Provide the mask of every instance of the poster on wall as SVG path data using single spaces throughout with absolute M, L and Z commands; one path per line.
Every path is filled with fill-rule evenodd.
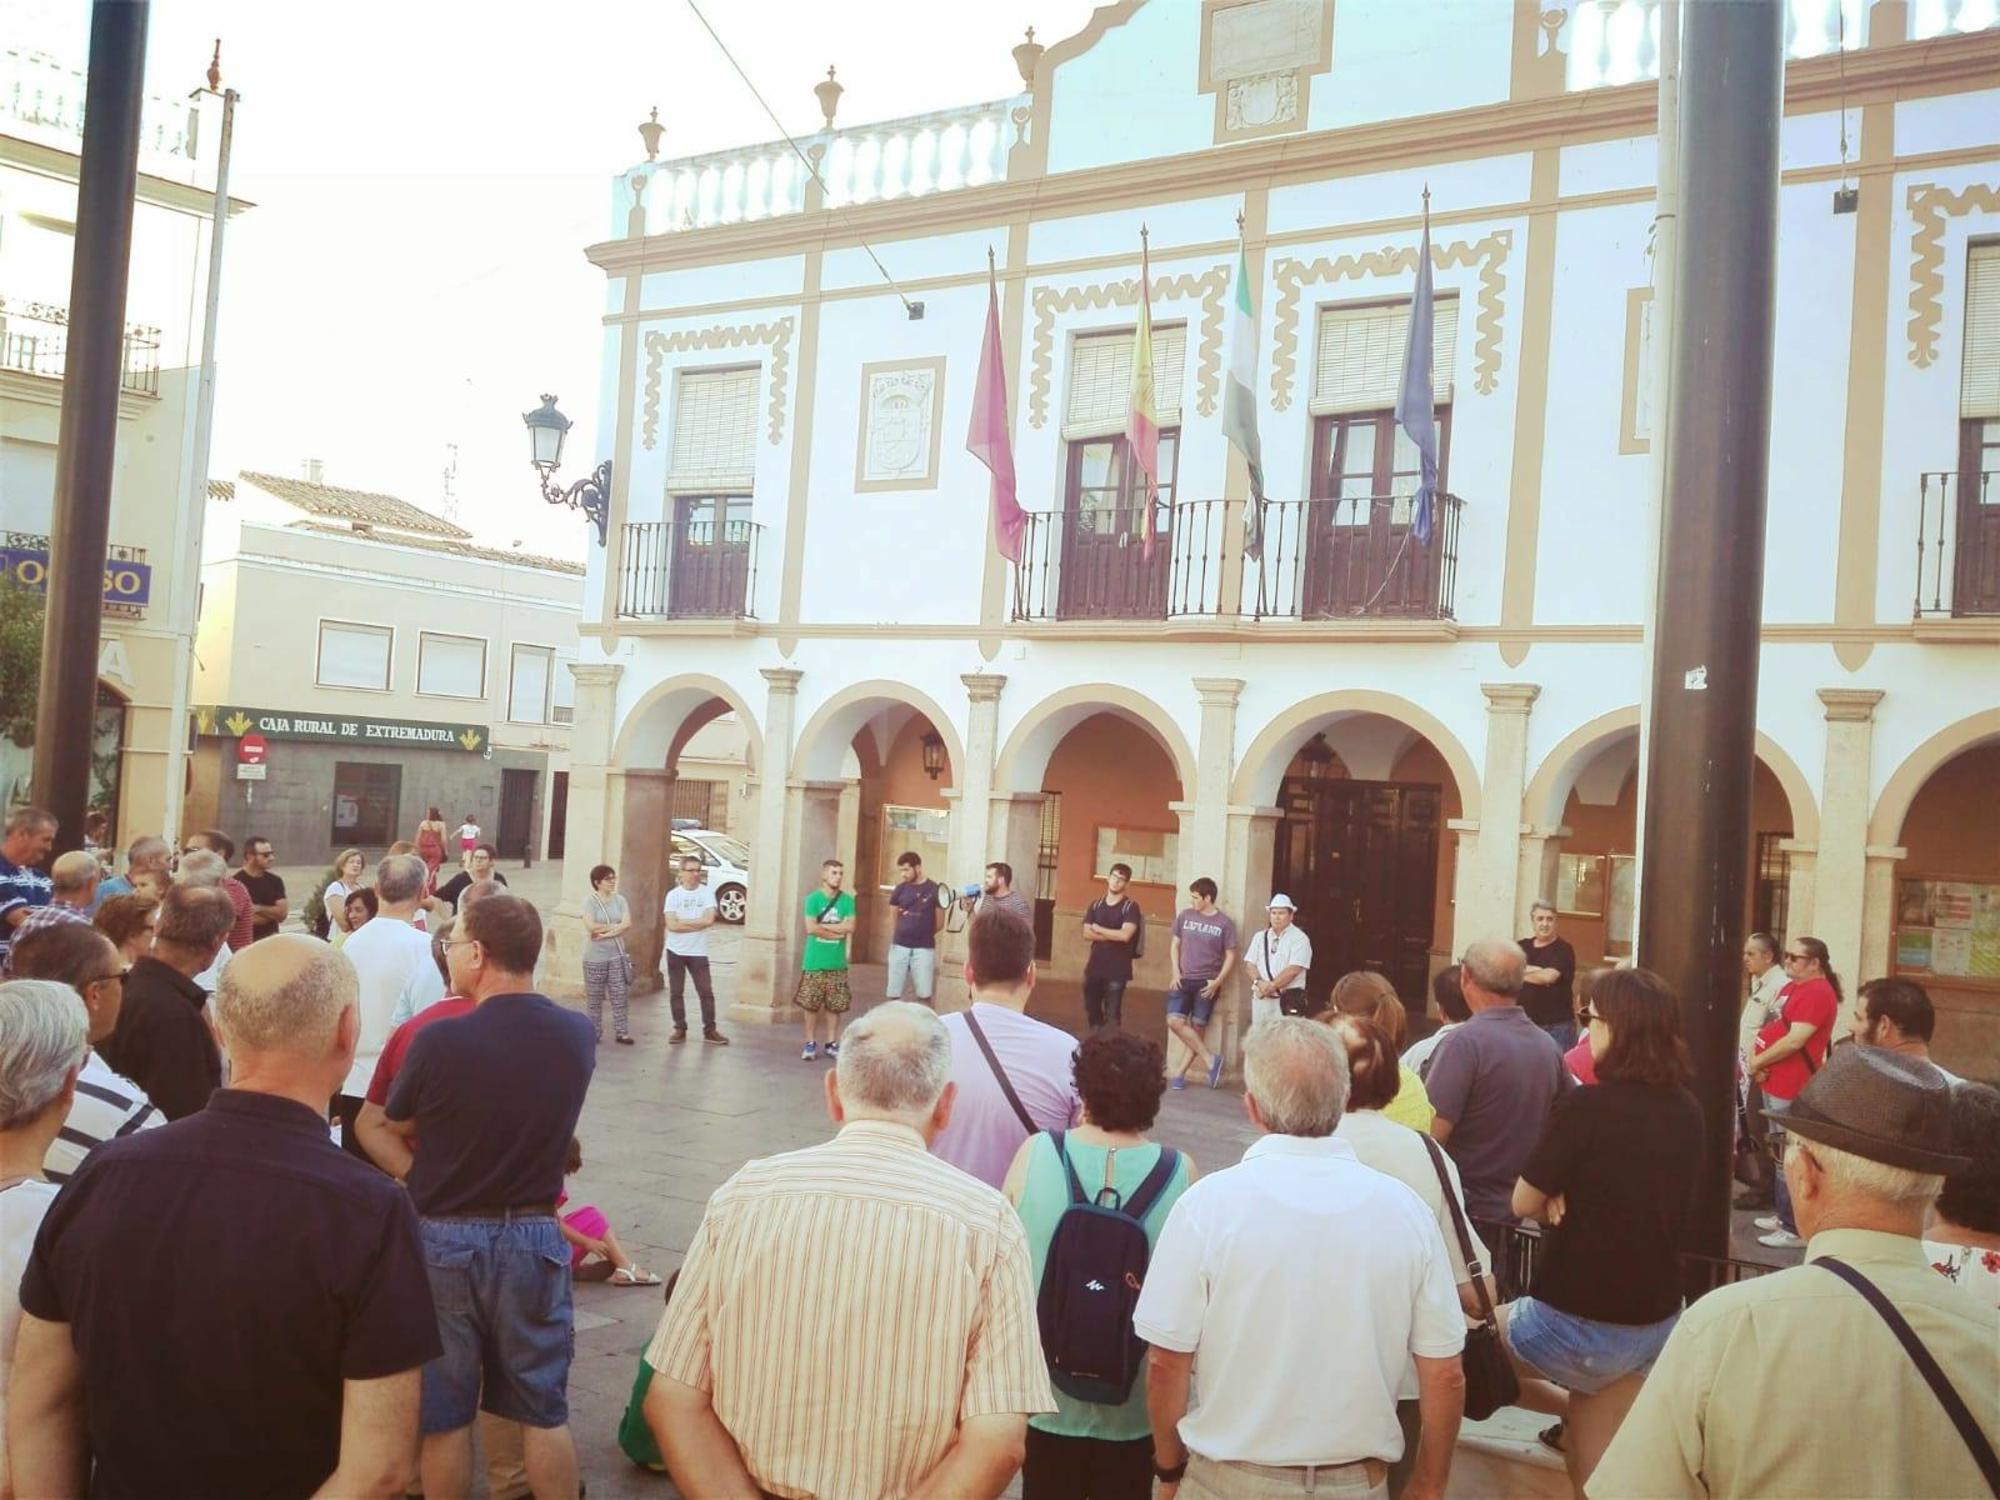
M 2000 984 L 2000 884 L 1945 879 L 1907 878 L 1898 882 L 1896 905 L 1898 924 L 1895 945 L 1895 966 L 1897 971 L 1943 978 Z
M 1178 834 L 1161 831 L 1124 829 L 1101 825 L 1097 830 L 1094 878 L 1101 880 L 1107 877 L 1110 864 L 1122 863 L 1131 867 L 1133 883 L 1172 885 L 1177 881 Z

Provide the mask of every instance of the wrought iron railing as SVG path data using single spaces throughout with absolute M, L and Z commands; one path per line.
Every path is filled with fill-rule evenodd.
M 1221 615 L 1223 596 L 1224 540 L 1233 503 L 1221 500 L 1194 500 L 1145 506 L 1123 505 L 1028 513 L 1021 562 L 1016 568 L 1013 618 L 1018 621 L 1157 620 Z M 1146 543 L 1146 527 L 1152 529 L 1150 556 Z
M 2000 615 L 2000 472 L 1931 471 L 1920 474 L 1917 549 L 1917 587 L 1913 613 L 1917 618 Z
M 762 524 L 733 519 L 694 519 L 684 522 L 629 523 L 625 526 L 618 615 L 629 618 L 754 618 Z
M 1472 1226 L 1492 1259 L 1491 1269 L 1504 1301 L 1528 1294 L 1546 1235 L 1540 1225 L 1533 1222 L 1472 1219 Z M 1781 1265 L 1730 1258 L 1715 1258 L 1684 1252 L 1680 1257 L 1684 1294 L 1690 1302 L 1713 1290 L 1783 1269 Z
M 50 379 L 63 379 L 66 370 L 69 312 L 66 306 L 33 301 L 10 300 L 0 296 L 0 368 Z M 120 385 L 128 393 L 158 396 L 161 340 L 159 328 L 129 324 L 124 331 Z
M 1416 537 L 1413 496 L 1401 495 L 1267 502 L 1263 510 L 1261 558 L 1247 565 L 1243 591 L 1243 611 L 1255 617 L 1324 620 L 1359 618 L 1453 619 L 1458 536 L 1463 501 L 1448 493 L 1435 499 L 1429 540 Z

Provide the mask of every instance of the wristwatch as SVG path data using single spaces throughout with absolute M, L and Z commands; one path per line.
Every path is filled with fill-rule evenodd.
M 1179 1483 L 1185 1475 L 1188 1465 L 1188 1451 L 1184 1449 L 1182 1459 L 1172 1467 L 1163 1466 L 1155 1453 L 1152 1464 L 1153 1475 L 1156 1481 L 1163 1484 Z

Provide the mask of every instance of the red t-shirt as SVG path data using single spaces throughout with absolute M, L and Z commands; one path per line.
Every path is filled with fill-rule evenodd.
M 221 888 L 230 899 L 235 913 L 235 919 L 227 940 L 232 953 L 243 951 L 254 941 L 253 909 L 254 903 L 247 889 L 232 875 L 221 881 Z
M 1755 1052 L 1760 1053 L 1786 1035 L 1793 1024 L 1810 1024 L 1816 1029 L 1803 1050 L 1782 1059 L 1767 1073 L 1761 1086 L 1766 1096 L 1785 1101 L 1793 1100 L 1825 1060 L 1840 1001 L 1831 983 L 1823 977 L 1790 982 L 1780 993 L 1779 1015 L 1758 1032 Z
M 1594 1057 L 1591 1050 L 1589 1039 L 1587 1035 L 1563 1056 L 1564 1064 L 1579 1083 L 1588 1086 L 1597 1084 Z
M 366 1101 L 385 1108 L 393 1083 L 417 1034 L 432 1022 L 472 1014 L 477 1002 L 468 998 L 452 996 L 432 1004 L 400 1025 L 385 1044 L 365 1094 Z

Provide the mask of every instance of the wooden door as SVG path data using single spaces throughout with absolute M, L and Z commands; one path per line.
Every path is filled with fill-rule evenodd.
M 532 813 L 537 772 L 527 769 L 503 769 L 502 774 L 500 812 L 495 848 L 501 858 L 525 860 L 528 856 L 532 829 Z
M 1308 985 L 1313 994 L 1323 997 L 1341 975 L 1354 970 L 1372 970 L 1387 975 L 1406 1004 L 1420 1009 L 1427 999 L 1441 826 L 1441 791 L 1436 785 L 1291 777 L 1283 785 L 1280 804 L 1285 810 L 1274 861 L 1273 890 L 1289 893 L 1300 908 L 1297 920 L 1312 941 L 1314 954 Z
M 750 557 L 750 500 L 746 497 L 676 497 L 667 612 L 672 617 L 736 617 L 746 614 Z
M 1961 423 L 1961 450 L 1956 513 L 1956 551 L 1952 599 L 1954 615 L 1986 615 L 2000 613 L 2000 419 L 1969 419 Z
M 1162 432 L 1158 452 L 1160 482 L 1157 502 L 1148 504 L 1138 495 L 1123 436 L 1074 442 L 1068 445 L 1058 604 L 1059 619 L 1157 619 L 1166 617 L 1173 558 L 1173 484 L 1177 455 L 1177 431 Z M 1148 530 L 1152 536 L 1152 557 L 1145 556 Z
M 550 860 L 562 859 L 566 844 L 566 820 L 569 774 L 566 770 L 552 773 L 550 824 L 545 857 Z
M 1312 497 L 1306 526 L 1303 608 L 1307 618 L 1437 616 L 1442 556 L 1444 462 L 1448 449 L 1450 407 L 1439 408 L 1440 498 L 1434 503 L 1432 536 L 1424 543 L 1412 533 L 1414 497 L 1421 479 L 1421 456 L 1388 411 L 1321 417 L 1316 429 Z

